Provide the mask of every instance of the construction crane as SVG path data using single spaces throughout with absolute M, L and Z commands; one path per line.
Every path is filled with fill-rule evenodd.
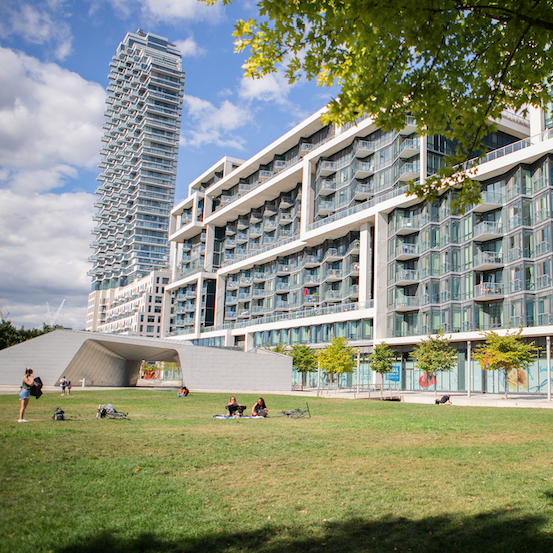
M 0 309 L 0 317 L 2 321 L 2 322 L 6 322 L 6 320 L 3 313 L 1 307 Z M 9 316 L 9 312 L 7 312 L 6 317 Z
M 49 321 L 49 326 L 52 327 L 54 326 L 57 319 L 67 299 L 63 299 L 63 300 L 58 308 L 54 314 L 52 316 L 52 313 L 48 302 L 46 302 L 47 304 L 47 313 L 50 320 Z

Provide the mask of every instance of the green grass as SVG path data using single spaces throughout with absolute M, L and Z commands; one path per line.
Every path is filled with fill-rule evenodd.
M 76 390 L 69 398 L 50 393 L 31 401 L 26 415 L 30 424 L 17 424 L 19 402 L 16 396 L 0 396 L 0 552 L 107 553 L 140 552 L 308 552 L 415 551 L 536 552 L 553 550 L 553 463 L 552 446 L 553 412 L 548 410 L 444 407 L 361 400 L 310 399 L 312 419 L 216 420 L 210 415 L 223 412 L 228 396 L 196 393 L 185 399 L 164 391 L 132 390 L 89 392 Z M 110 401 L 118 410 L 129 411 L 130 420 L 95 420 L 97 404 Z M 264 396 L 271 412 L 303 406 L 306 399 L 283 396 Z M 72 420 L 55 423 L 50 417 L 58 404 Z M 256 398 L 238 393 L 238 400 L 250 407 Z

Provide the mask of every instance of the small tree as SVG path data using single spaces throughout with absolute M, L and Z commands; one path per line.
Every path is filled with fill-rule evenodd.
M 500 371 L 504 374 L 505 382 L 505 399 L 508 399 L 508 375 L 511 370 L 526 370 L 533 359 L 534 355 L 534 342 L 527 343 L 521 338 L 522 328 L 513 333 L 507 332 L 503 337 L 492 331 L 484 333 L 486 340 L 484 344 L 474 352 L 473 356 L 484 370 L 496 370 Z
M 314 350 L 305 345 L 294 345 L 288 354 L 293 358 L 293 368 L 302 374 L 302 390 L 305 383 L 306 374 L 310 372 L 315 372 L 317 369 L 317 356 Z
M 273 347 L 268 346 L 270 345 L 265 345 L 264 348 L 270 351 L 281 354 L 288 355 L 288 351 L 286 350 L 286 346 L 280 342 L 275 346 Z
M 343 337 L 336 337 L 323 349 L 318 353 L 317 357 L 321 370 L 330 375 L 333 382 L 336 375 L 348 373 L 353 373 L 356 366 L 355 356 L 356 350 L 348 345 L 348 340 Z
M 388 374 L 393 368 L 393 363 L 395 360 L 395 353 L 389 345 L 383 342 L 374 346 L 373 352 L 369 358 L 369 363 L 372 370 L 380 374 L 383 380 L 385 374 Z M 381 400 L 383 396 L 382 385 L 381 386 Z
M 438 372 L 446 372 L 453 369 L 457 361 L 457 356 L 456 352 L 449 344 L 448 339 L 444 336 L 444 332 L 440 329 L 438 333 L 434 336 L 429 335 L 427 339 L 421 342 L 415 346 L 413 353 L 416 359 L 415 366 L 419 369 L 430 375 L 434 378 L 435 395 L 437 395 L 437 380 L 436 376 Z

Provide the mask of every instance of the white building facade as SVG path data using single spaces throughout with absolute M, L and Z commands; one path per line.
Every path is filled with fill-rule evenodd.
M 399 389 L 420 390 L 434 385 L 415 369 L 411 348 L 428 334 L 444 329 L 458 353 L 458 369 L 438 377 L 438 390 L 501 391 L 505 385 L 500 376 L 480 370 L 471 358 L 471 351 L 482 338 L 482 331 L 523 326 L 525 335 L 536 340 L 536 361 L 525 375 L 506 385 L 520 392 L 545 392 L 552 319 L 553 220 L 551 211 L 553 142 L 543 111 L 533 109 L 529 119 L 506 113 L 488 139 L 489 154 L 475 169 L 475 178 L 482 183 L 483 201 L 462 215 L 451 212 L 452 190 L 444 192 L 434 205 L 405 194 L 405 183 L 412 179 L 423 181 L 438 170 L 451 147 L 441 136 L 419 137 L 415 121 L 409 115 L 401 132 L 386 132 L 376 127 L 369 117 L 345 128 L 322 124 L 318 112 L 246 162 L 225 158 L 191 184 L 189 197 L 172 210 L 170 232 L 173 251 L 173 282 L 166 289 L 174 301 L 171 336 L 201 345 L 241 346 L 246 350 L 262 345 L 299 344 L 322 347 L 336 336 L 346 336 L 359 351 L 357 372 L 342 377 L 344 387 L 374 383 L 367 359 L 374 343 L 385 341 L 397 349 L 397 366 L 391 378 Z
M 184 83 L 181 52 L 164 38 L 140 31 L 128 34 L 110 63 L 111 68 L 105 117 L 101 170 L 98 179 L 101 183 L 96 192 L 100 197 L 94 206 L 99 210 L 93 219 L 98 223 L 93 232 L 95 239 L 90 246 L 96 250 L 89 260 L 94 266 L 88 273 L 92 278 L 92 291 L 90 295 L 86 330 L 98 330 L 107 323 L 107 312 L 99 308 L 108 305 L 108 311 L 118 290 L 146 276 L 152 271 L 167 268 L 169 260 L 169 245 L 167 237 L 170 210 L 174 202 Z

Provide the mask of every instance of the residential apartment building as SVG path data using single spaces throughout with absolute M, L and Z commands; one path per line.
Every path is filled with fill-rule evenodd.
M 97 330 L 107 323 L 106 312 L 99 307 L 111 306 L 120 289 L 146 276 L 152 271 L 167 268 L 169 260 L 169 246 L 167 237 L 169 216 L 174 200 L 184 85 L 181 52 L 164 38 L 140 31 L 126 35 L 110 64 L 111 68 L 106 105 L 101 167 L 102 171 L 97 178 L 101 183 L 96 192 L 100 197 L 94 206 L 99 210 L 93 219 L 98 223 L 93 232 L 96 237 L 90 246 L 96 250 L 89 260 L 94 266 L 88 273 L 92 278 L 92 291 L 90 295 L 86 326 L 86 330 Z
M 412 179 L 423 181 L 438 170 L 452 146 L 441 136 L 418 136 L 416 123 L 409 115 L 401 132 L 390 132 L 377 128 L 369 117 L 344 127 L 322 124 L 319 112 L 246 161 L 223 159 L 190 184 L 190 196 L 171 211 L 170 235 L 173 251 L 173 282 L 166 289 L 174 301 L 173 337 L 203 345 L 238 345 L 247 350 L 259 345 L 298 344 L 322 347 L 336 336 L 346 336 L 359 351 L 357 373 L 342 376 L 342 386 L 366 385 L 375 379 L 368 367 L 368 356 L 374 343 L 385 341 L 396 348 L 398 358 L 392 379 L 401 389 L 420 390 L 434 384 L 415 369 L 412 347 L 429 333 L 444 329 L 458 353 L 458 369 L 438 377 L 438 390 L 500 391 L 504 385 L 500 376 L 480 370 L 470 355 L 485 330 L 523 326 L 525 335 L 536 339 L 536 362 L 520 379 L 507 385 L 518 391 L 545 391 L 549 362 L 553 284 L 551 280 L 553 219 L 551 210 L 553 138 L 543 111 L 533 109 L 528 119 L 506 112 L 488 138 L 489 153 L 475 169 L 475 178 L 482 183 L 483 201 L 461 215 L 450 210 L 454 192 L 446 190 L 435 204 L 406 195 L 406 182 Z
M 166 309 L 163 303 L 165 288 L 170 282 L 171 272 L 167 270 L 154 271 L 124 287 L 116 288 L 111 300 L 106 297 L 102 298 L 99 310 L 104 322 L 98 325 L 96 331 L 105 333 L 141 335 L 149 337 L 162 337 L 170 323 L 170 309 Z M 89 300 L 89 310 L 95 309 L 94 302 Z

